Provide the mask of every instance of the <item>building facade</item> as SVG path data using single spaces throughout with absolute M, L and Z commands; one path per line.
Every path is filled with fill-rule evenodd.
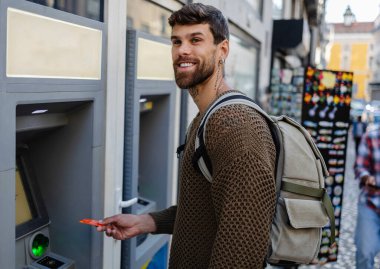
M 349 6 L 348 6 L 344 15 L 344 23 L 335 23 L 330 25 L 332 39 L 328 45 L 326 55 L 327 59 L 327 69 L 350 71 L 354 72 L 354 85 L 353 98 L 367 100 L 371 99 L 368 86 L 370 81 L 372 80 L 372 71 L 371 66 L 373 61 L 374 47 L 374 40 L 373 38 L 374 22 L 356 22 L 355 17 Z
M 380 46 L 374 46 L 373 57 L 371 62 L 370 63 L 370 67 L 372 71 L 372 79 L 369 86 L 370 86 L 371 99 L 374 100 L 380 100 Z M 374 44 L 380 44 L 380 15 L 378 15 L 374 23 L 374 28 L 373 32 L 374 38 Z
M 321 24 L 323 24 L 324 5 L 324 1 L 292 1 L 278 0 L 273 2 L 273 19 L 272 52 L 270 80 L 270 86 L 268 89 L 268 105 L 267 110 L 276 115 L 286 114 L 300 122 L 302 101 L 303 81 L 305 70 L 308 65 L 315 65 L 320 53 L 317 53 L 320 49 L 322 43 Z

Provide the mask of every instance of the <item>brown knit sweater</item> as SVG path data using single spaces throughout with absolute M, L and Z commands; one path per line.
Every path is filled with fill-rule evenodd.
M 206 147 L 212 163 L 213 173 L 213 182 L 209 183 L 205 177 L 193 167 L 191 160 L 193 155 L 196 132 L 199 126 L 202 116 L 198 114 L 194 119 L 187 137 L 187 141 L 181 165 L 181 172 L 179 186 L 179 200 L 177 205 L 160 212 L 151 213 L 157 226 L 157 233 L 173 233 L 169 265 L 170 269 L 236 268 L 240 269 L 249 268 L 262 268 L 268 248 L 270 228 L 275 207 L 275 185 L 274 181 L 275 159 L 275 149 L 268 126 L 262 116 L 255 110 L 243 105 L 229 105 L 218 110 L 211 116 L 207 124 L 206 133 Z

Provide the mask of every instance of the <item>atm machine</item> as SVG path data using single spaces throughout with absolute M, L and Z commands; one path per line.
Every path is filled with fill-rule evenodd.
M 66 268 L 71 269 L 75 268 L 75 262 L 63 256 L 53 253 L 52 250 L 50 235 L 50 227 L 51 221 L 45 205 L 43 196 L 40 190 L 38 181 L 35 174 L 33 162 L 31 156 L 33 156 L 28 145 L 22 141 L 18 141 L 16 148 L 15 193 L 15 201 L 16 205 L 15 209 L 16 219 L 16 268 Z
M 103 217 L 105 98 L 105 28 L 103 23 L 56 10 L 25 1 L 0 0 L 0 182 L 0 268 L 15 269 L 45 269 L 49 268 L 68 269 L 102 268 L 103 235 L 93 231 L 94 228 L 78 223 L 82 218 L 94 218 L 99 219 Z
M 16 234 L 16 268 L 40 269 L 53 268 L 72 269 L 80 267 L 90 268 L 91 260 L 91 246 L 97 242 L 94 237 L 99 235 L 87 227 L 79 223 L 79 220 L 92 215 L 94 183 L 92 157 L 94 106 L 93 101 L 76 101 L 72 102 L 41 103 L 25 104 L 16 106 L 16 169 L 15 174 L 16 190 L 15 194 Z M 42 114 L 32 114 L 40 110 L 47 110 Z M 101 197 L 100 185 L 98 180 L 99 187 L 96 193 Z
M 178 145 L 179 125 L 179 100 L 180 93 L 175 84 L 171 56 L 171 46 L 169 40 L 130 29 L 127 34 L 127 58 L 125 131 L 123 200 L 128 200 L 135 197 L 139 198 L 137 204 L 130 209 L 123 211 L 126 213 L 141 214 L 164 209 L 172 205 L 176 190 L 177 172 L 177 159 L 174 148 Z M 150 263 L 154 263 L 157 268 L 166 268 L 169 244 L 169 235 L 152 235 L 148 234 L 122 242 L 122 268 L 139 269 L 148 267 Z

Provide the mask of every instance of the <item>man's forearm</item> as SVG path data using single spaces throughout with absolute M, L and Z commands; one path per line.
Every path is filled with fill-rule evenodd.
M 177 210 L 177 206 L 173 206 L 161 211 L 149 213 L 149 214 L 152 218 L 155 224 L 156 230 L 151 233 L 164 234 L 172 234 L 173 232 L 174 224 Z

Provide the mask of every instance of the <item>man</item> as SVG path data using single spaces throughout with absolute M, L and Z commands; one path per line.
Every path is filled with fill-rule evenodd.
M 360 116 L 358 116 L 356 120 L 353 121 L 353 125 L 352 130 L 353 135 L 355 144 L 355 151 L 356 157 L 358 154 L 358 150 L 361 139 L 363 134 L 364 134 L 366 127 L 366 126 L 365 122 L 362 121 L 362 117 Z
M 360 181 L 361 192 L 359 196 L 358 207 L 357 225 L 356 230 L 355 241 L 357 249 L 356 256 L 356 267 L 362 269 L 367 269 L 374 268 L 374 261 L 375 257 L 380 250 L 380 130 L 378 126 L 368 128 L 367 132 L 364 134 L 359 147 L 355 165 L 355 172 L 356 176 Z
M 199 110 L 198 114 L 194 119 L 188 133 L 181 168 L 178 205 L 162 211 L 140 216 L 120 214 L 103 220 L 108 228 L 98 228 L 99 231 L 105 231 L 107 235 L 120 240 L 127 239 L 142 233 L 166 233 L 173 234 L 169 262 L 169 268 L 240 268 L 263 268 L 268 247 L 270 229 L 275 207 L 275 185 L 274 181 L 275 161 L 275 147 L 267 124 L 258 112 L 244 105 L 230 105 L 219 109 L 208 119 L 206 135 L 206 148 L 212 163 L 213 173 L 213 183 L 209 182 L 192 164 L 196 131 L 206 110 L 217 98 L 230 90 L 224 78 L 224 64 L 229 52 L 229 34 L 227 22 L 221 12 L 213 7 L 196 3 L 187 5 L 172 14 L 169 20 L 172 30 L 172 58 L 176 82 L 180 88 L 188 90 Z

